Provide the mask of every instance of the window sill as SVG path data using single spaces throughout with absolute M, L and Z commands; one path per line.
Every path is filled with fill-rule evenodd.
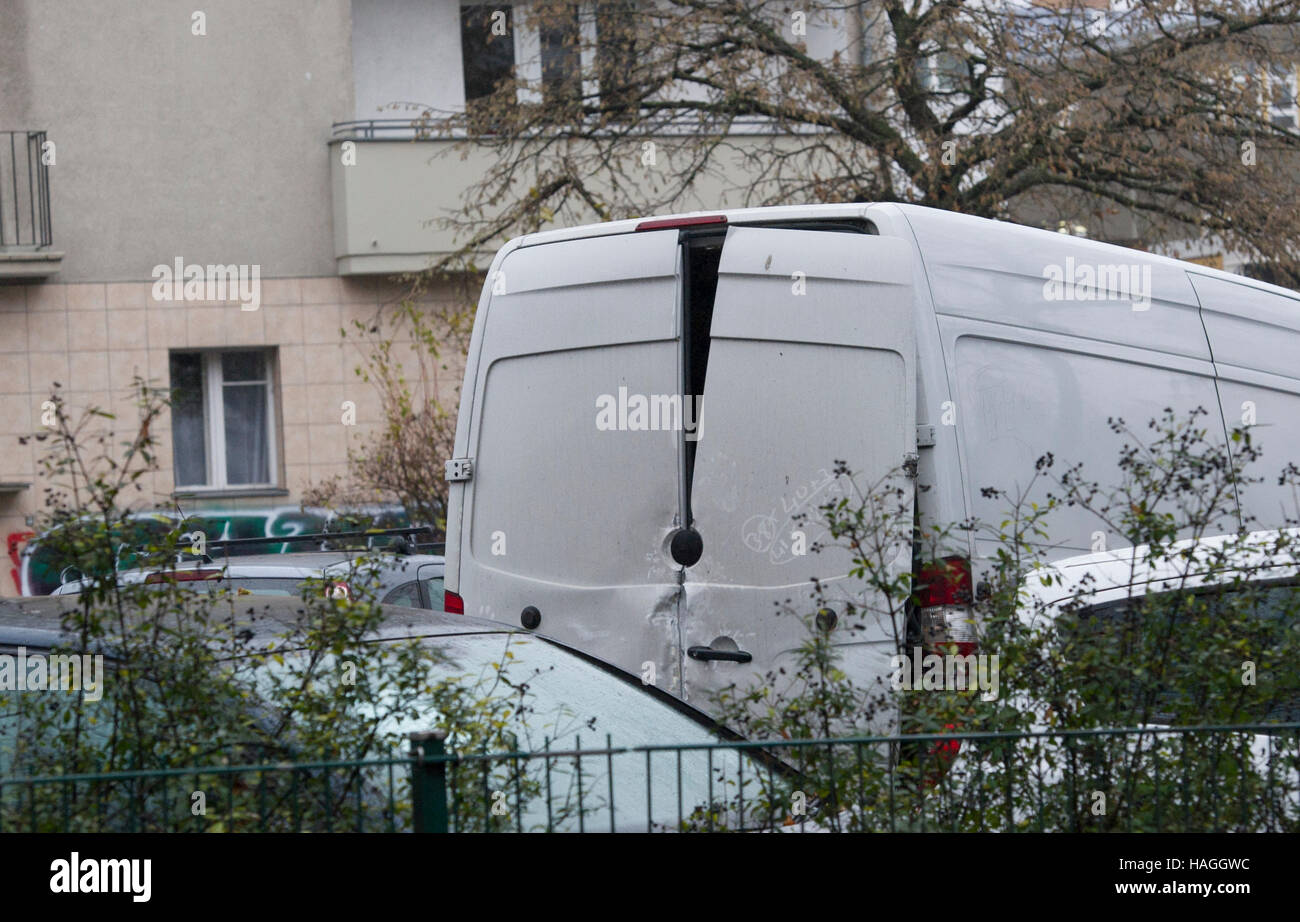
M 286 488 L 274 486 L 264 487 L 233 487 L 221 488 L 199 487 L 180 488 L 173 491 L 172 496 L 177 499 L 236 498 L 271 497 L 286 497 L 290 495 L 290 491 Z

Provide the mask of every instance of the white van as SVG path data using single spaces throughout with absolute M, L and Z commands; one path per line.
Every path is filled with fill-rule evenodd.
M 918 513 L 927 522 L 995 521 L 1004 510 L 980 488 L 1025 489 L 1045 451 L 1103 478 L 1112 474 L 1120 445 L 1106 420 L 1118 416 L 1139 427 L 1168 407 L 1182 414 L 1200 406 L 1227 430 L 1251 420 L 1274 475 L 1300 452 L 1300 294 L 1199 266 L 1071 236 L 913 206 L 848 204 L 754 209 L 610 223 L 524 236 L 508 243 L 494 259 L 478 306 L 458 419 L 447 528 L 447 608 L 535 628 L 704 707 L 709 691 L 777 669 L 806 634 L 800 619 L 775 614 L 784 601 L 807 608 L 812 578 L 833 579 L 849 570 L 843 554 L 798 552 L 822 536 L 795 520 L 832 496 L 834 461 L 843 460 L 865 484 L 900 466 L 916 473 Z M 894 642 L 885 628 L 840 634 L 849 669 L 866 677 L 885 673 Z M 1103 525 L 1067 508 L 1053 525 L 1057 557 L 1093 550 Z M 1263 528 L 1280 523 L 1291 500 L 1273 479 L 1239 498 Z M 989 547 L 974 534 L 956 554 L 967 581 Z M 905 547 L 895 565 L 913 565 Z

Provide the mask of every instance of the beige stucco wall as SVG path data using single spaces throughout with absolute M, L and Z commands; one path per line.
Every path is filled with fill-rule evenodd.
M 370 438 L 381 417 L 377 391 L 354 373 L 364 358 L 364 347 L 355 337 L 341 338 L 340 328 L 352 329 L 352 320 L 371 321 L 378 309 L 403 295 L 399 286 L 378 280 L 311 277 L 262 280 L 262 303 L 257 311 L 242 311 L 238 303 L 158 302 L 151 297 L 151 282 L 0 285 L 0 482 L 30 482 L 26 490 L 0 493 L 0 539 L 29 530 L 28 517 L 36 513 L 45 493 L 37 458 L 48 443 L 19 444 L 18 437 L 41 430 L 41 407 L 57 381 L 73 415 L 93 404 L 114 413 L 122 423 L 138 419 L 130 384 L 136 373 L 163 387 L 168 384 L 168 350 L 252 346 L 276 347 L 279 423 L 282 495 L 247 498 L 223 495 L 185 500 L 186 510 L 298 504 L 304 487 L 345 471 L 348 450 Z M 146 478 L 136 506 L 171 508 L 173 487 L 170 419 L 157 428 L 160 469 Z M 454 395 L 463 369 L 457 356 L 450 356 L 436 383 L 441 394 Z M 7 558 L 0 580 L 0 595 L 17 594 Z M 393 353 L 414 374 L 413 352 L 400 344 Z M 356 403 L 356 426 L 343 425 L 342 403 Z M 460 289 L 447 288 L 434 295 L 443 300 L 456 297 Z
M 351 6 L 349 0 L 230 0 L 208 5 L 177 0 L 9 0 L 0 4 L 0 129 L 47 130 L 57 156 L 49 174 L 54 247 L 65 254 L 58 282 L 147 280 L 153 267 L 179 256 L 196 263 L 260 263 L 266 277 L 296 277 L 333 274 L 326 140 L 333 122 L 351 118 L 354 110 L 351 58 Z M 194 12 L 205 12 L 205 35 L 193 35 Z

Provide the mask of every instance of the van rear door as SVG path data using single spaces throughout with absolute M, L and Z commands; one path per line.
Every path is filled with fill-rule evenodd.
M 741 685 L 785 664 L 807 636 L 806 616 L 814 612 L 812 578 L 822 579 L 830 596 L 863 588 L 847 581 L 852 556 L 842 547 L 810 552 L 815 542 L 833 543 L 822 526 L 818 507 L 844 493 L 845 484 L 834 476 L 836 461 L 844 461 L 861 490 L 897 471 L 892 483 L 904 492 L 897 505 L 911 509 L 913 481 L 898 471 L 916 448 L 916 370 L 911 248 L 901 239 L 856 233 L 732 226 L 726 233 L 713 307 L 699 438 L 689 492 L 689 512 L 703 545 L 702 557 L 686 571 L 682 620 L 685 698 L 704 708 L 709 693 L 737 681 Z M 838 616 L 833 635 L 855 680 L 883 674 L 895 650 L 892 625 L 846 617 L 842 604 L 831 603 Z M 911 569 L 910 515 L 899 538 L 893 568 Z
M 465 600 L 465 613 L 534 628 L 676 692 L 679 686 L 678 602 L 681 575 L 663 548 L 678 522 L 682 433 L 653 427 L 638 398 L 679 393 L 679 233 L 665 230 L 519 247 L 506 254 L 487 283 L 491 294 L 481 315 L 481 348 L 465 393 L 474 403 L 465 447 L 475 460 L 471 481 L 461 495 L 457 593 Z

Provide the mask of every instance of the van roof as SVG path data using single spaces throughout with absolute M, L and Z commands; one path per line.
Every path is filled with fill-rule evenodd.
M 630 233 L 642 222 L 650 220 L 680 220 L 722 215 L 729 223 L 743 223 L 759 221 L 790 221 L 814 218 L 864 218 L 871 205 L 868 203 L 845 203 L 790 206 L 771 206 L 737 209 L 720 209 L 659 215 L 564 228 L 524 235 L 519 238 L 518 246 L 529 246 L 575 239 Z
M 1038 238 L 1039 242 L 1061 238 L 1055 231 L 916 205 L 897 203 L 841 203 L 706 210 L 659 215 L 556 229 L 524 235 L 517 239 L 517 246 L 525 247 L 577 239 L 632 233 L 644 221 L 680 220 L 721 215 L 730 224 L 845 218 L 870 219 L 872 211 L 887 208 L 902 214 L 915 231 L 967 224 L 973 228 L 994 224 L 1003 232 L 1011 231 Z M 1201 276 L 1220 279 L 1300 301 L 1300 292 L 1247 277 L 1167 256 L 1085 238 L 1069 237 L 1072 242 L 1113 249 L 1130 261 L 1179 269 Z M 982 240 L 982 234 L 972 233 L 972 240 Z

